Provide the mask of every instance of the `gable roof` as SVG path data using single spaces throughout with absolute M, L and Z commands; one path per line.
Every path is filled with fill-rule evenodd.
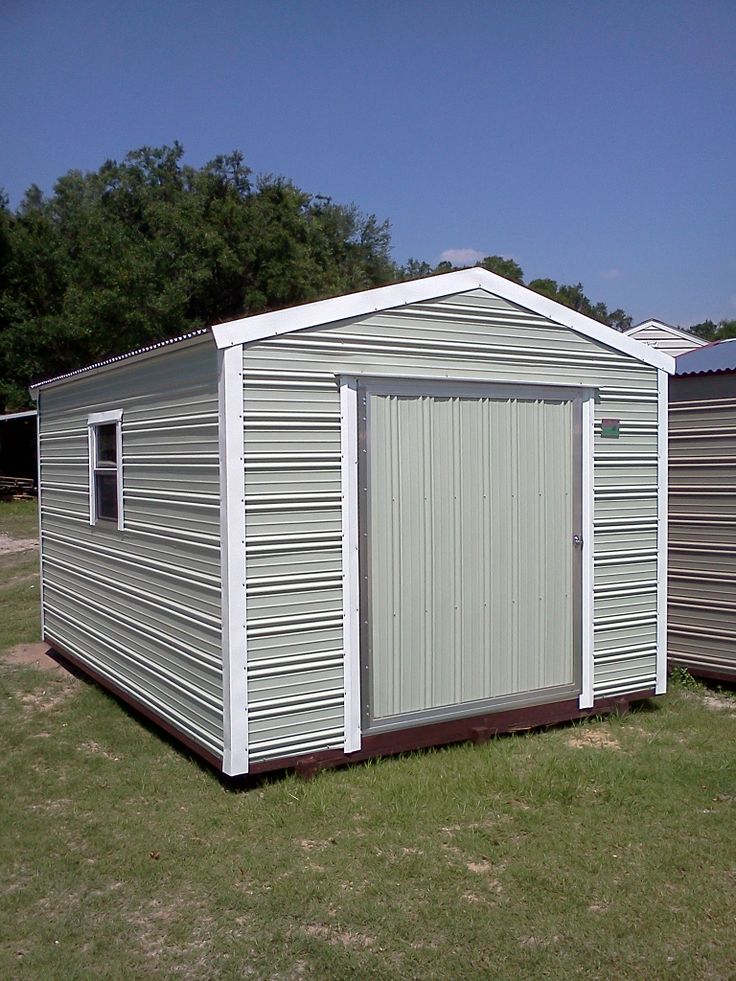
M 736 371 L 736 338 L 733 338 L 708 344 L 682 354 L 676 358 L 676 375 L 718 373 Z
M 216 325 L 212 329 L 216 345 L 221 349 L 306 329 L 364 316 L 390 309 L 477 289 L 482 289 L 640 361 L 673 374 L 675 369 L 674 359 L 663 353 L 546 297 L 479 267 L 475 267 L 355 293 L 268 313 L 259 314 Z
M 649 319 L 638 324 L 628 329 L 624 333 L 632 337 L 651 329 L 657 329 L 673 337 L 679 338 L 691 343 L 693 347 L 700 347 L 708 343 L 705 339 L 701 338 L 682 328 L 676 327 L 657 319 Z
M 226 322 L 209 327 L 204 327 L 32 384 L 29 390 L 35 400 L 41 388 L 76 380 L 79 376 L 111 370 L 121 362 L 158 356 L 169 348 L 204 342 L 212 335 L 218 348 L 226 348 L 317 326 L 329 324 L 415 303 L 435 299 L 480 288 L 563 326 L 670 374 L 675 373 L 675 360 L 668 355 L 528 289 L 479 267 L 453 272 L 395 284 Z

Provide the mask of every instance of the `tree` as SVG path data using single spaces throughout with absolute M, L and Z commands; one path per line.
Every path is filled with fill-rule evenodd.
M 495 255 L 493 256 L 487 256 L 478 263 L 478 265 L 511 281 L 523 285 L 523 271 L 519 264 L 513 259 Z
M 267 175 L 255 180 L 239 152 L 217 157 L 199 169 L 184 164 L 181 144 L 157 148 L 143 147 L 128 154 L 121 162 L 107 161 L 94 173 L 71 171 L 59 179 L 47 199 L 37 187 L 30 187 L 15 214 L 0 197 L 0 395 L 8 411 L 28 405 L 28 383 L 207 325 L 251 313 L 375 286 L 398 278 L 390 253 L 390 225 L 323 196 L 311 195 L 284 178 Z
M 736 320 L 723 319 L 717 323 L 711 320 L 707 320 L 691 326 L 686 329 L 696 336 L 712 342 L 736 337 Z
M 631 326 L 632 318 L 620 309 L 609 311 L 605 303 L 599 302 L 594 304 L 585 294 L 581 283 L 573 285 L 561 285 L 551 279 L 536 279 L 529 282 L 529 288 L 574 310 L 620 331 L 624 330 Z

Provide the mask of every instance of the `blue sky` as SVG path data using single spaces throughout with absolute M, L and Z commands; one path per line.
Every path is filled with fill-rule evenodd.
M 590 297 L 627 310 L 636 321 L 653 316 L 684 326 L 703 319 L 736 318 L 736 4 L 731 0 L 609 0 L 512 0 L 483 2 L 327 0 L 232 2 L 108 0 L 5 0 L 0 6 L 0 181 L 15 207 L 31 182 L 50 192 L 57 177 L 71 168 L 89 170 L 144 144 L 184 143 L 187 162 L 198 165 L 220 153 L 240 148 L 253 171 L 283 174 L 303 188 L 390 219 L 396 260 L 500 254 L 516 258 L 528 278 L 542 276 L 582 284 Z

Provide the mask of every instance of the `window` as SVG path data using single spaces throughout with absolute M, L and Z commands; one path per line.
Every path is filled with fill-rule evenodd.
M 113 525 L 122 530 L 123 526 L 122 491 L 122 410 L 107 411 L 88 416 L 89 445 L 90 525 Z

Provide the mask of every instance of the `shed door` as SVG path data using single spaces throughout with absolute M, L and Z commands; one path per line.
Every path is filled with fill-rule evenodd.
M 571 697 L 580 692 L 579 551 L 572 536 L 580 533 L 580 402 L 569 389 L 474 387 L 395 388 L 378 382 L 360 391 L 362 468 L 360 513 L 363 729 L 369 732 Z

